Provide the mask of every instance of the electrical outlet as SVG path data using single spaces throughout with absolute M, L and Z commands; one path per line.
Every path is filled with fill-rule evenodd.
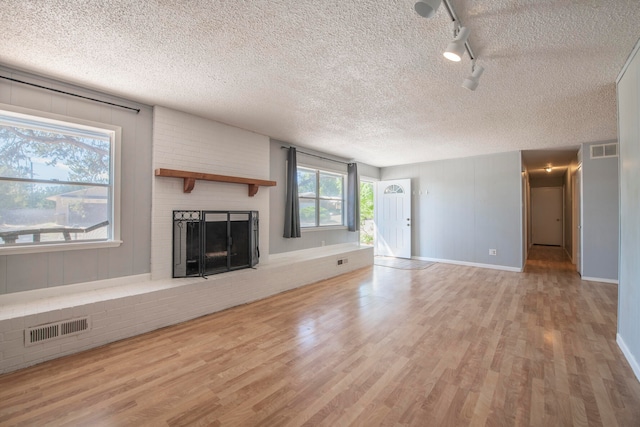
M 338 259 L 337 261 L 337 265 L 341 265 L 343 264 L 343 260 L 342 259 Z
M 495 249 L 489 249 L 489 255 L 496 256 L 497 254 L 497 250 Z

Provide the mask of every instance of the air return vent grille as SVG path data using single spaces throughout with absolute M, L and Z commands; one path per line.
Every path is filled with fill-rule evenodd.
M 90 330 L 91 326 L 89 317 L 82 317 L 84 318 L 79 318 L 41 325 L 25 329 L 25 346 L 29 346 L 48 341 L 68 336 L 75 335 L 85 331 Z
M 594 159 L 598 158 L 617 157 L 618 155 L 618 143 L 610 143 L 608 144 L 600 144 L 591 146 L 591 158 Z

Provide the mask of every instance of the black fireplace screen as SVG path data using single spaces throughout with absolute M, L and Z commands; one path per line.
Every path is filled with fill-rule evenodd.
M 181 210 L 173 212 L 173 277 L 180 277 L 203 276 L 234 270 L 253 267 L 258 263 L 259 255 L 258 242 L 258 211 L 195 211 Z

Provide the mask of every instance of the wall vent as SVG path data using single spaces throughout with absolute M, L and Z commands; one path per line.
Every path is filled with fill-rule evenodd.
M 28 328 L 24 330 L 25 338 L 25 346 L 29 346 L 44 342 L 68 336 L 76 335 L 83 332 L 91 329 L 90 318 L 88 317 L 84 317 L 74 319 L 51 323 Z
M 617 157 L 618 155 L 618 143 L 610 143 L 608 144 L 604 144 L 592 145 L 590 151 L 592 159 L 600 158 Z

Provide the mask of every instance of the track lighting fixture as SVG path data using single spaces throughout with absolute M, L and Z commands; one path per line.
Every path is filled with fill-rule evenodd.
M 448 59 L 455 62 L 460 62 L 466 50 L 472 62 L 472 73 L 464 81 L 462 86 L 472 91 L 476 89 L 479 83 L 479 79 L 485 69 L 480 66 L 476 67 L 475 62 L 477 58 L 473 52 L 468 39 L 470 32 L 468 28 L 462 26 L 451 4 L 450 0 L 417 0 L 414 6 L 415 11 L 421 16 L 425 18 L 430 18 L 434 15 L 443 2 L 444 6 L 454 26 L 454 38 L 449 44 L 443 55 Z
M 467 27 L 460 27 L 456 32 L 455 38 L 450 42 L 448 46 L 443 55 L 448 59 L 452 61 L 457 62 L 461 61 L 461 59 L 466 49 L 465 44 L 469 36 L 470 32 Z
M 425 18 L 429 18 L 433 16 L 436 12 L 441 4 L 442 0 L 420 0 L 415 3 L 414 8 L 417 13 L 421 16 Z
M 474 91 L 477 87 L 479 83 L 479 79 L 485 69 L 481 66 L 476 66 L 475 59 L 472 64 L 472 72 L 463 82 L 462 86 L 467 89 Z

